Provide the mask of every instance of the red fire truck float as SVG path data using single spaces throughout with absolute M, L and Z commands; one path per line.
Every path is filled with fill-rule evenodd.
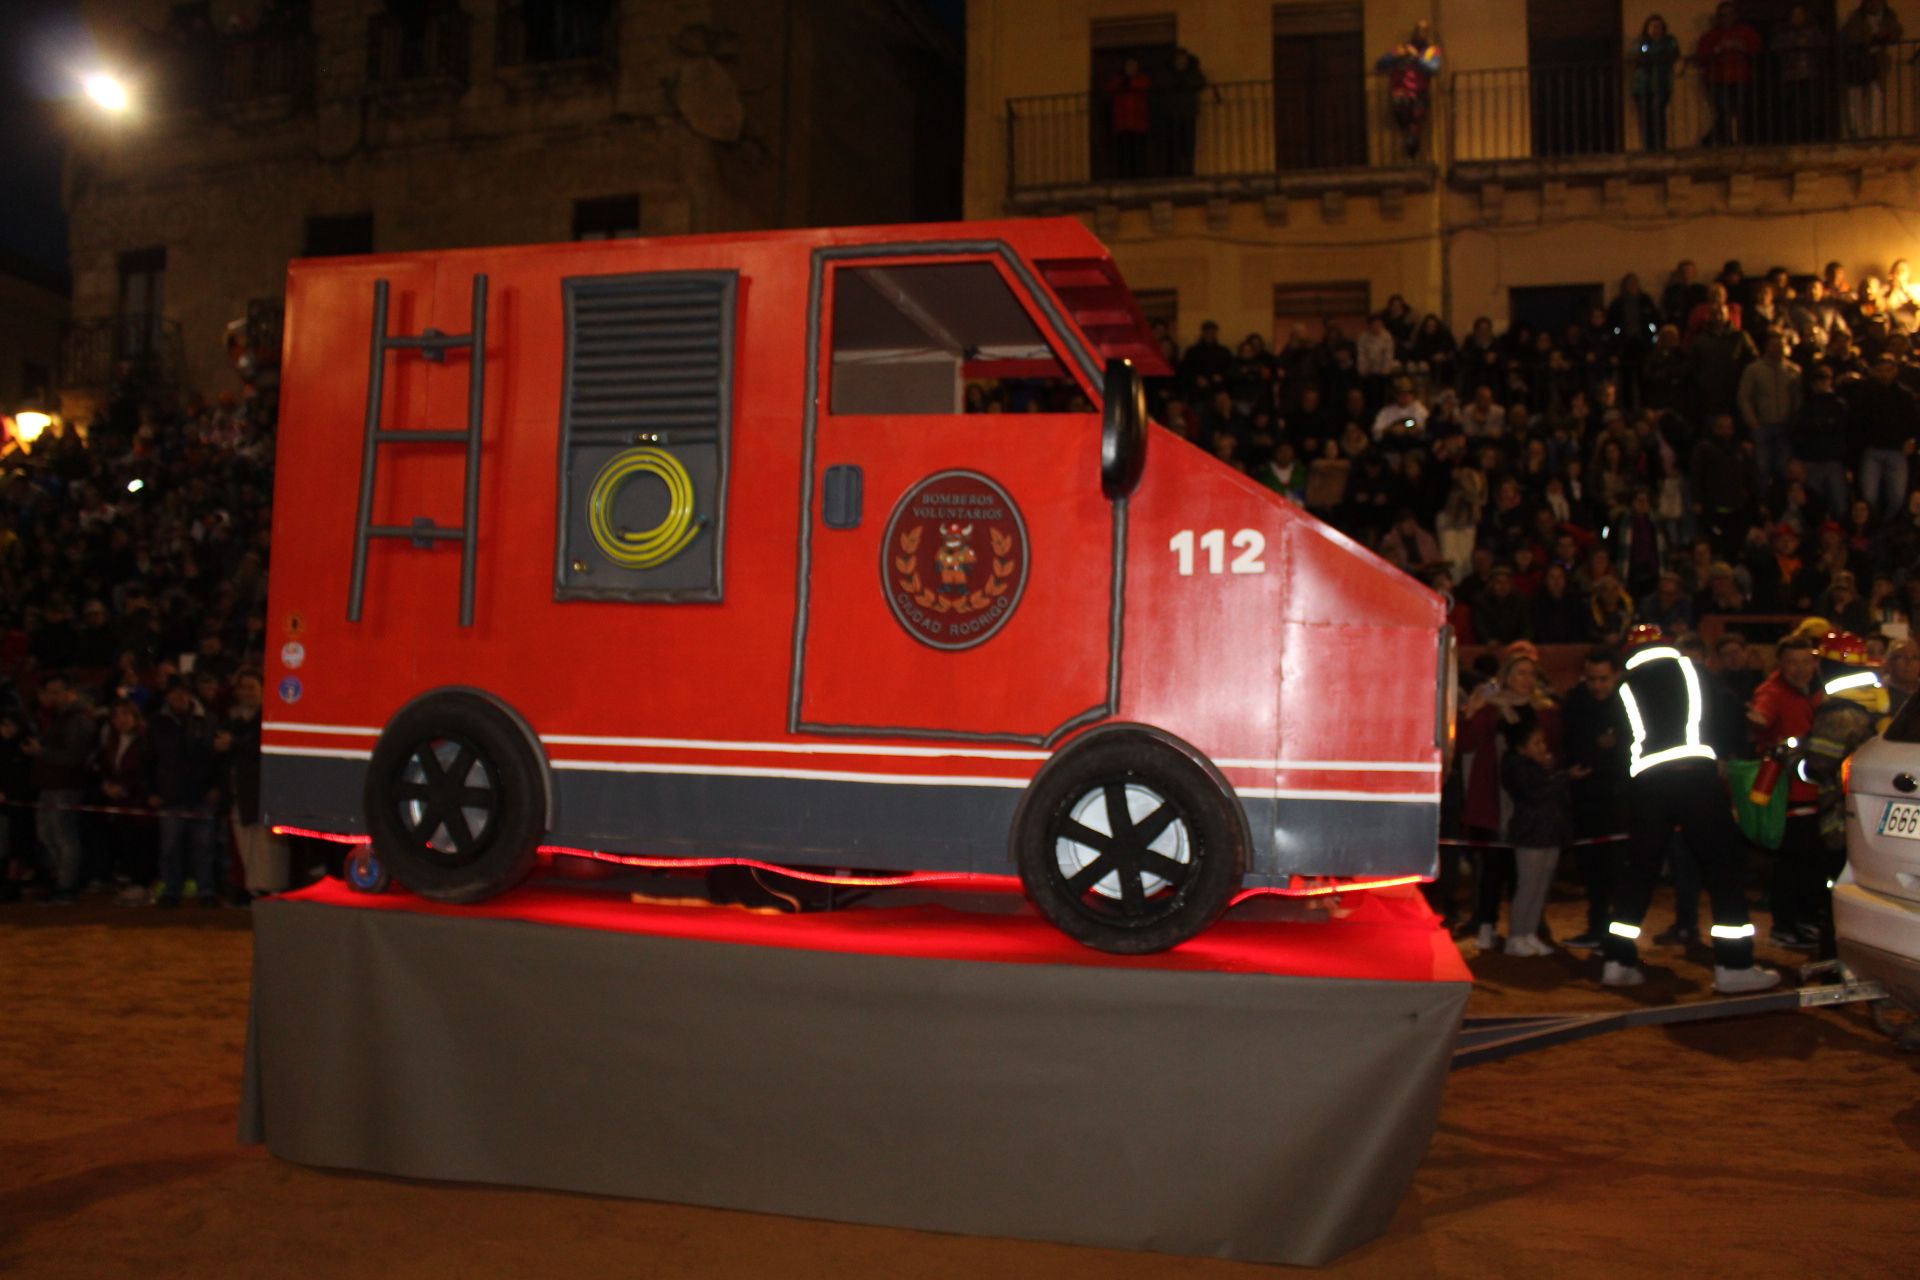
M 509 889 L 543 858 L 582 857 L 649 867 L 743 864 L 861 885 L 1017 874 L 1038 911 L 1073 938 L 1113 952 L 1159 951 L 1195 935 L 1247 892 L 1320 893 L 1431 875 L 1454 679 L 1441 598 L 1202 450 L 1149 438 L 1139 377 L 1167 371 L 1140 312 L 1099 240 L 1063 219 L 728 235 L 395 254 L 295 263 L 288 284 L 273 556 L 264 788 L 276 827 L 361 843 L 349 877 L 370 888 L 390 873 L 427 897 L 470 902 Z M 977 384 L 998 382 L 1049 412 L 983 412 Z

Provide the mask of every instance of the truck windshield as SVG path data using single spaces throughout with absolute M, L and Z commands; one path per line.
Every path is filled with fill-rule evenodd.
M 872 415 L 1090 411 L 1092 407 L 1006 282 L 990 262 L 845 266 L 836 271 L 833 297 L 831 413 Z

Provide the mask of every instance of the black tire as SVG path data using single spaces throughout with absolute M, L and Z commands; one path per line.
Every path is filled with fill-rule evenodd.
M 1029 787 L 1014 820 L 1013 854 L 1029 899 L 1049 922 L 1082 944 L 1116 954 L 1144 954 L 1166 950 L 1194 937 L 1219 918 L 1243 883 L 1250 843 L 1242 813 L 1226 785 L 1198 754 L 1169 737 L 1144 729 L 1119 729 L 1101 733 L 1055 757 Z
M 451 691 L 424 696 L 401 711 L 387 727 L 373 754 L 364 789 L 366 819 L 376 856 L 392 876 L 426 898 L 466 904 L 494 896 L 518 884 L 532 868 L 546 823 L 542 766 L 523 731 L 506 711 L 477 694 Z

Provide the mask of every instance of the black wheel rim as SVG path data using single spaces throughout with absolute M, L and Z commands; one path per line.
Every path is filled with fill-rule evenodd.
M 1184 809 L 1153 782 L 1135 776 L 1101 779 L 1071 794 L 1057 809 L 1048 831 L 1049 871 L 1077 912 L 1101 925 L 1134 928 L 1153 924 L 1178 911 L 1189 899 L 1205 854 L 1194 823 Z
M 404 831 L 428 858 L 447 866 L 463 866 L 480 858 L 492 840 L 501 803 L 497 771 L 483 752 L 463 739 L 447 737 L 422 740 L 409 751 L 395 788 L 399 821 Z

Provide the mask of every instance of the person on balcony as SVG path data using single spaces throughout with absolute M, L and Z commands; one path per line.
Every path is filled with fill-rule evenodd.
M 1128 57 L 1121 71 L 1108 79 L 1104 86 L 1108 107 L 1113 159 L 1117 176 L 1124 180 L 1146 176 L 1147 143 L 1150 129 L 1149 95 L 1153 82 L 1136 58 Z
M 1667 116 L 1676 70 L 1681 58 L 1680 43 L 1670 34 L 1663 16 L 1652 13 L 1644 23 L 1634 51 L 1631 91 L 1640 126 L 1643 148 L 1651 153 L 1665 150 L 1667 142 Z
M 1714 115 L 1713 126 L 1701 141 L 1701 146 L 1750 145 L 1755 61 L 1764 49 L 1757 29 L 1739 19 L 1735 5 L 1725 0 L 1716 7 L 1714 23 L 1699 39 L 1693 61 L 1700 67 Z
M 1806 4 L 1794 4 L 1785 23 L 1773 32 L 1771 47 L 1778 71 L 1778 115 L 1773 132 L 1774 140 L 1785 143 L 1817 142 L 1828 136 L 1826 105 L 1829 97 L 1826 88 L 1827 51 L 1830 43 L 1827 32 L 1813 19 Z
M 1195 170 L 1197 122 L 1201 96 L 1208 82 L 1195 57 L 1184 47 L 1176 47 L 1172 54 L 1168 68 L 1161 78 L 1156 96 L 1160 107 L 1160 123 L 1164 131 L 1164 161 L 1167 176 L 1191 176 Z
M 1863 0 L 1839 30 L 1841 80 L 1845 86 L 1845 129 L 1848 140 L 1870 139 L 1884 134 L 1885 84 L 1889 69 L 1889 47 L 1903 39 L 1903 29 L 1896 15 L 1884 0 Z
M 1431 102 L 1431 83 L 1440 71 L 1442 54 L 1430 21 L 1423 19 L 1417 22 L 1408 41 L 1398 45 L 1378 60 L 1376 69 L 1387 76 L 1389 101 L 1393 117 L 1402 134 L 1406 157 L 1411 160 L 1418 156 Z

